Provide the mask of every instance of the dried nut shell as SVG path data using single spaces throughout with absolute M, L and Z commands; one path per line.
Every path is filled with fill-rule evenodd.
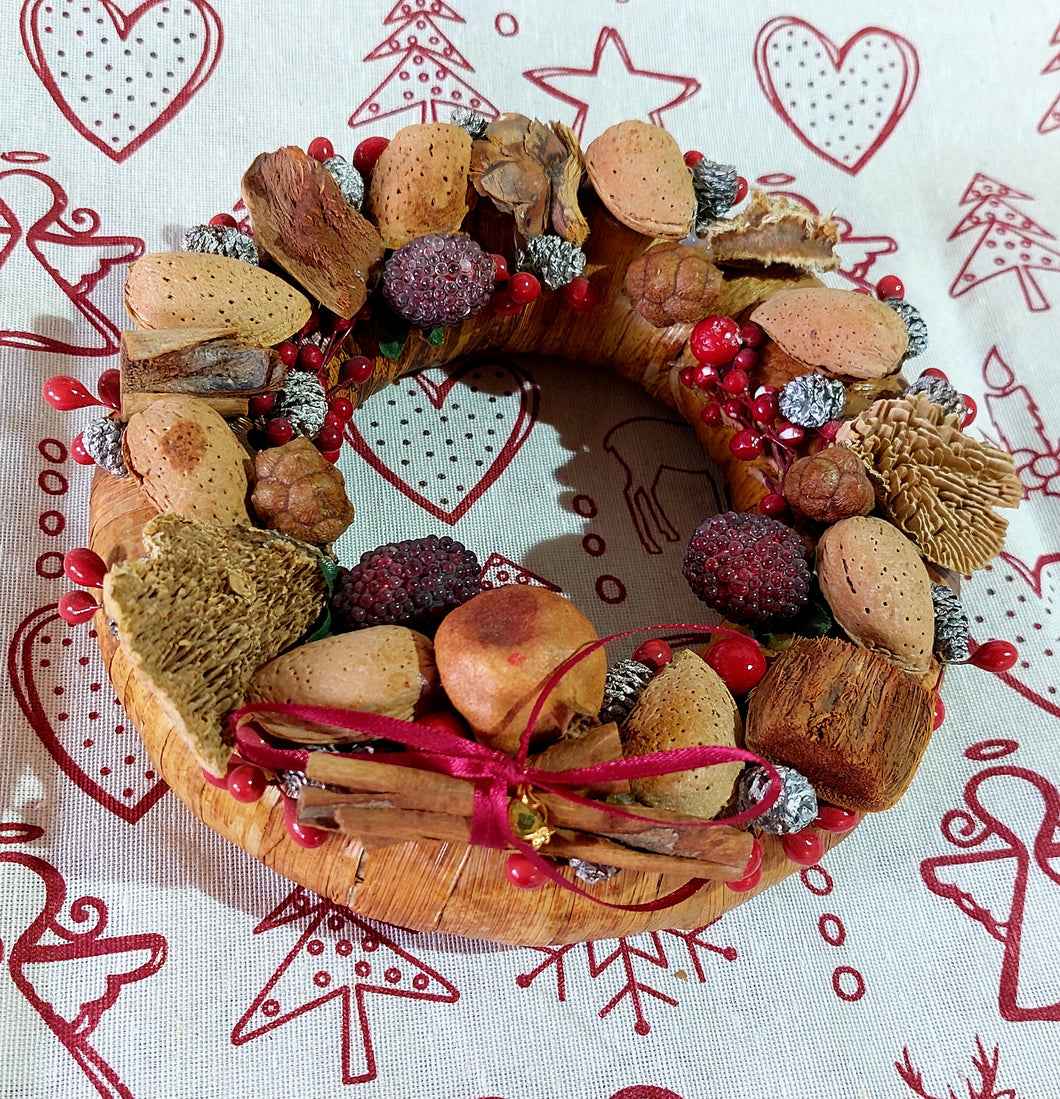
M 555 669 L 583 646 L 598 639 L 592 624 L 568 599 L 539 586 L 509 585 L 484 591 L 450 612 L 442 621 L 435 636 L 435 654 L 442 684 L 453 706 L 466 718 L 478 741 L 514 755 L 529 719 L 530 713 Z M 602 705 L 607 661 L 600 648 L 576 664 L 551 691 L 534 725 L 535 733 L 564 732 L 575 713 L 596 717 Z
M 467 192 L 472 143 L 469 135 L 460 127 L 445 123 L 422 123 L 403 128 L 394 137 L 374 165 L 368 197 L 368 209 L 388 249 L 397 249 L 417 237 L 428 234 L 454 232 L 459 229 L 467 212 Z
M 249 525 L 250 521 L 246 505 L 249 483 L 247 454 L 221 415 L 201 399 L 185 395 L 170 395 L 156 401 L 130 418 L 123 440 L 123 455 L 129 471 L 140 483 L 145 496 L 163 513 L 174 513 L 208 522 Z
M 727 265 L 755 267 L 781 265 L 798 270 L 833 270 L 839 267 L 840 259 L 834 250 L 839 241 L 839 227 L 832 217 L 817 214 L 785 198 L 755 191 L 747 205 L 734 219 L 715 222 L 708 236 L 715 253 L 716 262 Z
M 626 271 L 624 288 L 634 309 L 655 327 L 665 327 L 678 323 L 695 323 L 708 315 L 721 290 L 722 274 L 712 262 L 709 249 L 668 241 L 653 246 L 629 264 Z
M 680 240 L 691 232 L 696 206 L 696 200 L 690 172 L 684 162 L 681 150 L 674 138 L 664 129 L 634 119 L 611 126 L 592 142 L 585 153 L 587 171 L 594 188 L 608 210 L 623 224 L 645 235 Z
M 907 673 L 923 676 L 929 669 L 934 635 L 934 613 L 930 590 L 931 580 L 914 544 L 893 525 L 873 516 L 847 518 L 826 529 L 817 546 L 817 573 L 821 591 L 839 625 L 858 646 L 879 652 Z
M 270 661 L 255 673 L 247 690 L 247 701 L 298 704 L 362 711 L 409 721 L 423 710 L 438 689 L 438 677 L 430 639 L 403 626 L 383 625 L 337 635 L 304 644 Z M 260 714 L 254 720 L 275 736 L 310 742 L 335 742 L 373 739 L 366 735 L 313 724 L 276 714 Z
M 842 446 L 834 446 L 796 460 L 789 468 L 783 479 L 782 491 L 785 498 L 794 510 L 817 522 L 832 524 L 847 517 L 870 514 L 875 504 L 875 493 L 864 465 L 852 451 Z
M 241 342 L 263 347 L 276 345 L 300 330 L 309 318 L 312 309 L 309 300 L 283 280 L 262 268 L 228 257 L 202 253 L 169 252 L 146 255 L 130 266 L 125 287 L 125 309 L 138 327 L 148 329 L 201 328 L 221 327 L 234 330 Z
M 646 687 L 623 727 L 623 753 L 626 758 L 677 748 L 714 745 L 735 748 L 742 739 L 744 729 L 735 701 L 719 676 L 696 653 L 683 649 Z M 743 764 L 736 762 L 632 780 L 631 790 L 642 803 L 707 819 L 715 818 L 730 799 Z
M 254 460 L 255 482 L 251 502 L 262 525 L 311 544 L 325 544 L 335 541 L 348 527 L 354 518 L 354 509 L 348 498 L 342 472 L 324 457 L 308 438 L 299 437 L 282 446 L 268 448 L 257 453 Z
M 822 287 L 790 290 L 776 295 L 757 307 L 749 319 L 756 323 L 792 357 L 809 366 L 819 367 L 828 373 L 862 379 L 882 377 L 897 370 L 908 347 L 908 332 L 904 322 L 895 310 L 870 296 L 831 288 Z

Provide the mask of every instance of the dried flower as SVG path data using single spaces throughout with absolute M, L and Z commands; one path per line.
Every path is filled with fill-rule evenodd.
M 586 263 L 586 256 L 579 246 L 551 233 L 528 239 L 525 250 L 520 250 L 517 265 L 519 269 L 536 273 L 550 290 L 557 290 L 581 275 Z
M 928 329 L 921 313 L 914 305 L 901 298 L 885 298 L 884 303 L 896 311 L 905 323 L 909 337 L 908 347 L 903 357 L 903 361 L 920 355 L 928 348 Z
M 902 396 L 907 398 L 922 394 L 949 414 L 956 415 L 962 422 L 967 411 L 963 396 L 945 379 L 930 375 L 923 375 L 906 388 Z
M 636 660 L 626 659 L 608 668 L 605 684 L 603 704 L 600 713 L 600 719 L 602 723 L 614 722 L 620 725 L 624 722 L 636 704 L 642 692 L 654 677 L 654 672 L 646 665 Z
M 692 181 L 697 204 L 695 216 L 695 230 L 697 234 L 703 235 L 714 222 L 725 216 L 736 200 L 738 184 L 738 173 L 734 166 L 721 164 L 703 157 L 692 169 Z
M 125 477 L 130 475 L 122 454 L 122 441 L 126 425 L 119 420 L 108 416 L 92 421 L 82 433 L 82 444 L 85 450 L 96 463 L 107 472 L 118 477 Z
M 791 424 L 809 428 L 818 428 L 840 416 L 846 397 L 845 387 L 841 381 L 818 374 L 809 373 L 795 378 L 785 385 L 779 396 L 780 411 Z
M 336 155 L 324 161 L 324 166 L 334 179 L 347 202 L 355 209 L 360 210 L 365 196 L 365 182 L 359 171 L 349 162 L 345 158 Z
M 818 805 L 815 790 L 809 780 L 794 768 L 774 765 L 782 780 L 782 789 L 775 802 L 767 811 L 750 822 L 749 827 L 768 834 L 781 835 L 797 832 L 808 826 L 817 817 Z M 740 778 L 738 789 L 737 810 L 741 812 L 758 804 L 766 797 L 771 785 L 770 775 L 763 767 L 756 765 L 747 769 Z
M 945 584 L 931 584 L 931 593 L 935 616 L 934 651 L 939 660 L 944 663 L 965 663 L 970 657 L 969 643 L 970 629 L 969 620 L 959 597 Z
M 183 251 L 219 255 L 238 260 L 254 265 L 259 265 L 259 253 L 254 240 L 247 234 L 235 228 L 230 227 L 204 224 L 192 227 L 185 233 L 181 246 Z

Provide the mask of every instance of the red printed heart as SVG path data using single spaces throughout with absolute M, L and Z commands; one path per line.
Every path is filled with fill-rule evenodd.
M 205 0 L 149 0 L 127 14 L 111 0 L 26 0 L 21 13 L 22 40 L 30 63 L 63 114 L 83 136 L 113 160 L 121 162 L 158 132 L 183 108 L 211 74 L 219 58 L 223 37 L 220 18 Z
M 468 364 L 448 375 L 436 368 L 399 381 L 378 395 L 347 429 L 347 438 L 357 453 L 402 494 L 436 518 L 451 525 L 456 523 L 503 473 L 533 429 L 540 397 L 536 384 L 518 368 L 501 360 Z
M 919 70 L 917 53 L 911 43 L 890 31 L 875 27 L 864 28 L 839 48 L 809 23 L 794 17 L 778 17 L 763 26 L 756 41 L 755 62 L 760 85 L 774 109 L 804 143 L 830 163 L 853 175 L 858 173 L 890 135 L 910 103 L 918 81 Z
M 8 651 L 8 671 L 14 695 L 30 724 L 66 776 L 103 807 L 129 823 L 136 823 L 165 793 L 167 786 L 157 777 L 143 745 L 113 693 L 96 645 L 94 629 L 68 627 L 58 616 L 56 604 L 48 604 L 29 614 L 17 628 Z

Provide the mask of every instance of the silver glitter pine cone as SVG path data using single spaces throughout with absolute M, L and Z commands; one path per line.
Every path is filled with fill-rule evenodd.
M 818 428 L 835 419 L 841 414 L 846 399 L 845 388 L 842 382 L 837 379 L 831 379 L 818 374 L 807 374 L 795 378 L 784 386 L 778 398 L 780 410 L 784 417 L 793 424 L 806 428 Z
M 255 242 L 250 236 L 236 228 L 206 224 L 195 226 L 186 231 L 181 245 L 182 251 L 219 255 L 249 263 L 255 265 L 259 265 L 259 255 Z
M 520 270 L 529 271 L 539 276 L 544 284 L 551 290 L 559 289 L 581 275 L 586 263 L 586 257 L 580 247 L 553 234 L 546 234 L 527 240 L 525 249 L 520 251 L 517 265 Z
M 723 217 L 735 203 L 738 186 L 738 173 L 734 166 L 721 164 L 703 157 L 692 167 L 692 181 L 697 204 L 695 219 L 695 232 L 704 235 L 714 222 Z
M 323 427 L 328 410 L 328 400 L 322 383 L 316 375 L 302 370 L 290 370 L 287 374 L 282 388 L 277 392 L 270 418 L 285 418 L 290 422 L 295 434 L 314 438 Z
M 931 593 L 935 616 L 934 651 L 938 659 L 943 663 L 963 663 L 968 661 L 971 655 L 969 647 L 970 625 L 967 615 L 959 597 L 947 586 L 942 584 L 931 584 Z
M 360 210 L 364 200 L 365 192 L 365 182 L 359 171 L 349 162 L 345 158 L 336 155 L 324 161 L 323 165 L 332 176 L 347 202 L 355 209 Z
M 608 668 L 605 683 L 603 704 L 599 716 L 602 723 L 614 722 L 621 726 L 636 704 L 642 692 L 654 677 L 654 673 L 650 667 L 634 659 L 626 659 Z
M 962 421 L 967 411 L 963 396 L 945 379 L 930 375 L 923 375 L 906 388 L 902 396 L 908 397 L 920 394 L 939 406 L 947 413 L 957 415 Z
M 125 477 L 129 475 L 122 453 L 122 442 L 125 426 L 120 420 L 108 416 L 92 421 L 82 432 L 82 446 L 99 467 L 116 477 Z
M 747 827 L 767 834 L 780 835 L 798 832 L 807 827 L 818 815 L 818 805 L 815 790 L 807 778 L 793 768 L 776 764 L 776 769 L 782 780 L 782 789 L 778 798 L 766 812 L 750 822 Z M 770 775 L 761 765 L 754 765 L 741 775 L 738 787 L 737 810 L 741 812 L 758 804 L 767 796 L 770 786 Z
M 896 311 L 902 319 L 908 331 L 909 339 L 908 347 L 902 361 L 921 355 L 928 347 L 928 329 L 921 313 L 916 307 L 904 299 L 891 297 L 884 299 L 884 303 Z

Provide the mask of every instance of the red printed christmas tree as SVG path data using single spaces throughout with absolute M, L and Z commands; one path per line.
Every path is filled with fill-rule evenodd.
M 1028 306 L 1032 311 L 1042 311 L 1051 307 L 1033 272 L 1038 271 L 1060 271 L 1060 250 L 1043 242 L 1054 239 L 1053 234 L 1035 222 L 1008 200 L 1031 201 L 1034 197 L 981 174 L 977 174 L 960 200 L 961 206 L 974 204 L 950 235 L 949 240 L 975 229 L 982 229 L 981 234 L 950 289 L 951 296 L 956 297 L 1000 274 L 1015 272 Z
M 463 18 L 447 4 L 438 0 L 400 0 L 384 19 L 384 26 L 396 27 L 385 40 L 364 57 L 364 61 L 394 59 L 390 73 L 355 110 L 347 123 L 354 128 L 406 113 L 415 115 L 407 122 L 448 121 L 452 109 L 463 107 L 490 118 L 498 118 L 499 110 L 453 70 L 460 69 L 470 73 L 474 69 L 437 25 L 437 21 L 464 22 Z
M 1044 134 L 1060 129 L 1060 94 L 1058 94 L 1049 107 L 1039 122 L 1037 128 L 1039 133 Z M 1060 72 L 1060 52 L 1048 62 L 1042 71 L 1044 75 Z M 1054 32 L 1050 42 L 1051 46 L 1060 46 L 1060 24 Z

